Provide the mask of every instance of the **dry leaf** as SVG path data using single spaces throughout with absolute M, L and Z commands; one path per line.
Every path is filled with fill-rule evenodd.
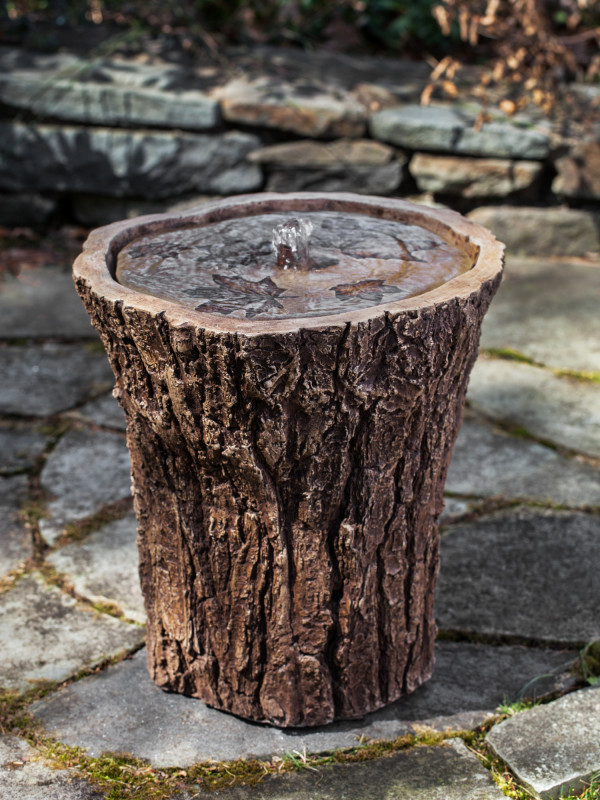
M 366 291 L 370 291 L 381 288 L 384 282 L 382 279 L 365 279 L 355 283 L 341 284 L 331 287 L 338 297 L 350 297 L 358 295 Z
M 435 81 L 443 75 L 444 73 L 451 65 L 452 60 L 450 56 L 447 56 L 440 61 L 432 72 L 430 76 L 430 81 Z
M 487 112 L 481 111 L 478 115 L 475 120 L 473 127 L 475 131 L 479 131 L 485 122 L 491 122 L 491 116 Z
M 459 13 L 459 26 L 460 36 L 463 41 L 468 41 L 469 37 L 469 11 L 465 6 L 461 6 Z
M 442 89 L 446 95 L 452 98 L 456 98 L 459 94 L 459 90 L 453 82 L 449 80 L 445 80 L 442 84 Z
M 477 45 L 479 38 L 479 23 L 480 19 L 478 15 L 474 15 L 471 20 L 469 28 L 469 38 L 468 36 L 469 44 L 473 47 Z
M 511 115 L 515 113 L 517 109 L 516 103 L 512 100 L 504 99 L 499 103 L 499 107 L 505 114 Z
M 431 101 L 431 97 L 435 87 L 435 84 L 431 83 L 426 86 L 421 95 L 420 99 L 421 105 L 425 106 L 429 105 Z
M 244 279 L 240 277 L 233 277 L 231 278 L 217 274 L 212 274 L 214 282 L 234 292 L 244 294 L 268 297 L 276 297 L 282 294 L 285 290 L 277 286 L 270 277 L 265 278 L 257 282 Z
M 449 36 L 451 32 L 451 22 L 448 10 L 443 6 L 439 5 L 432 8 L 432 13 L 439 25 L 444 36 Z

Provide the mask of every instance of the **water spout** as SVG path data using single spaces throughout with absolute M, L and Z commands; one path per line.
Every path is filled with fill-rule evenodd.
M 292 219 L 275 227 L 273 231 L 272 244 L 277 256 L 277 267 L 284 270 L 288 269 L 303 270 L 310 270 L 310 260 L 308 240 L 313 229 L 312 223 L 306 219 L 292 218 Z

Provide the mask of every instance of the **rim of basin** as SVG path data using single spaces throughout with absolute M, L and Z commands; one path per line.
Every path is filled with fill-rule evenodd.
M 267 193 L 239 195 L 206 203 L 184 211 L 145 216 L 114 223 L 92 231 L 73 267 L 74 279 L 84 281 L 94 293 L 109 300 L 156 315 L 160 313 L 174 326 L 191 326 L 221 332 L 243 333 L 248 335 L 334 327 L 367 322 L 382 315 L 413 311 L 467 297 L 487 281 L 495 279 L 503 267 L 504 246 L 488 230 L 451 210 L 421 206 L 401 199 L 342 193 L 299 192 L 291 194 Z M 220 314 L 197 310 L 129 288 L 117 282 L 115 275 L 117 255 L 130 241 L 141 237 L 253 215 L 273 213 L 300 213 L 312 211 L 326 211 L 354 213 L 416 225 L 437 234 L 472 257 L 473 267 L 439 286 L 415 296 L 392 302 L 382 302 L 362 309 L 313 317 L 290 317 L 283 319 L 231 318 Z

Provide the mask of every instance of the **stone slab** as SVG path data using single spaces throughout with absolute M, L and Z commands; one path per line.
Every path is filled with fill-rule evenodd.
M 134 63 L 123 63 L 121 70 L 103 70 L 98 75 L 98 68 L 90 73 L 91 80 L 85 80 L 86 76 L 61 77 L 61 71 L 48 75 L 32 69 L 0 73 L 0 101 L 10 106 L 32 112 L 38 119 L 45 117 L 82 123 L 87 125 L 126 126 L 150 126 L 165 127 L 165 123 L 174 128 L 196 131 L 201 131 L 217 127 L 220 118 L 218 102 L 199 90 L 165 89 L 159 86 L 143 85 L 145 67 Z M 138 78 L 137 85 L 131 82 L 131 77 Z
M 578 508 L 592 507 L 600 508 L 600 470 L 574 459 L 565 457 L 550 448 L 526 439 L 518 438 L 492 429 L 489 425 L 467 418 L 464 422 L 454 448 L 445 488 L 447 492 L 473 498 L 501 497 L 511 500 L 517 499 L 551 503 Z
M 419 191 L 445 195 L 457 195 L 468 199 L 489 197 L 500 198 L 528 189 L 533 186 L 541 173 L 543 166 L 540 162 L 490 158 L 474 158 L 447 156 L 436 156 L 428 154 L 418 153 L 410 161 L 410 173 L 415 178 Z
M 474 221 L 490 229 L 498 239 L 506 244 L 508 253 L 538 257 L 550 256 L 573 257 L 585 257 L 589 252 L 600 252 L 600 234 L 598 222 L 598 214 L 585 210 L 562 207 L 539 208 L 518 206 L 486 206 L 474 210 L 467 215 Z
M 500 757 L 507 762 L 513 772 L 538 798 L 556 798 L 583 790 L 587 779 L 600 771 L 600 690 L 596 687 L 575 692 L 546 705 L 542 705 L 516 715 L 495 726 L 487 735 L 486 740 Z
M 174 212 L 197 206 L 209 201 L 219 199 L 219 196 L 194 194 L 162 199 L 155 199 L 123 197 L 112 197 L 96 194 L 81 194 L 75 193 L 70 196 L 71 212 L 78 223 L 89 228 L 99 227 L 125 219 L 129 219 L 150 214 Z
M 53 545 L 67 524 L 83 519 L 101 510 L 104 506 L 129 496 L 131 491 L 130 461 L 124 438 L 120 434 L 103 431 L 68 431 L 48 457 L 41 475 L 41 485 L 53 497 L 47 505 L 47 517 L 40 519 L 40 532 L 47 543 Z
M 9 478 L 0 478 L 0 577 L 15 569 L 33 554 L 31 536 L 20 519 L 19 512 L 28 495 L 28 480 L 26 476 L 16 476 Z
M 366 139 L 340 139 L 332 142 L 319 142 L 311 140 L 301 140 L 271 145 L 252 152 L 248 157 L 249 161 L 283 169 L 326 169 L 354 166 L 367 166 L 374 167 L 387 165 L 394 157 L 395 153 L 394 149 L 380 142 Z
M 550 151 L 550 138 L 546 132 L 532 127 L 522 127 L 506 122 L 486 122 L 478 129 L 474 128 L 475 118 L 470 112 L 448 106 L 435 106 L 405 105 L 386 109 L 373 114 L 370 120 L 371 135 L 376 139 L 413 150 L 443 151 L 451 153 L 498 158 L 511 158 L 540 160 L 546 158 Z
M 403 164 L 397 160 L 381 166 L 351 166 L 327 169 L 294 169 L 276 170 L 269 172 L 265 190 L 277 192 L 306 191 L 341 192 L 352 192 L 360 194 L 374 194 L 388 196 L 397 190 L 403 180 Z
M 597 300 L 600 295 L 600 262 L 579 263 L 508 258 L 502 284 L 483 323 L 481 348 L 511 348 L 542 364 L 563 369 L 600 372 L 600 317 Z
M 440 524 L 445 524 L 454 519 L 459 518 L 473 510 L 478 504 L 477 498 L 458 498 L 450 496 L 444 496 L 444 509 L 440 517 Z
M 135 515 L 131 513 L 121 519 L 102 527 L 81 541 L 74 542 L 53 553 L 45 560 L 71 583 L 77 594 L 95 603 L 113 603 L 129 618 L 144 624 L 146 617 L 138 573 L 137 526 Z
M 92 327 L 87 314 L 75 290 L 70 270 L 45 267 L 40 269 L 30 269 L 16 277 L 9 276 L 3 281 L 0 293 L 0 339 L 71 338 L 98 339 L 98 335 Z
M 295 83 L 288 83 L 277 77 L 262 76 L 258 77 L 241 76 L 234 78 L 223 87 L 215 91 L 214 96 L 220 101 L 223 118 L 227 121 L 288 131 L 301 136 L 320 137 L 361 137 L 366 128 L 366 108 L 349 93 L 340 88 L 332 92 L 327 86 L 302 86 Z
M 117 401 L 113 396 L 112 392 L 108 392 L 89 402 L 79 408 L 76 413 L 79 418 L 92 422 L 97 425 L 122 431 L 126 431 L 126 421 L 124 413 Z
M 556 160 L 555 164 L 558 174 L 553 181 L 552 188 L 553 192 L 561 196 L 580 199 L 596 200 L 600 199 L 600 140 L 592 139 L 579 142 L 564 156 Z
M 441 629 L 498 636 L 510 636 L 546 642 L 581 644 L 600 637 L 600 583 L 597 578 L 597 565 L 600 559 L 600 519 L 598 515 L 575 512 L 557 512 L 521 508 L 497 513 L 473 523 L 448 527 L 442 539 L 441 569 L 436 592 L 436 618 Z
M 47 222 L 57 207 L 57 201 L 53 198 L 35 194 L 7 194 L 3 192 L 0 196 L 0 227 L 15 227 L 30 226 L 35 227 L 43 225 Z
M 500 800 L 504 796 L 487 771 L 461 740 L 454 739 L 433 747 L 416 747 L 388 758 L 357 764 L 343 764 L 295 773 L 264 780 L 252 787 L 236 787 L 218 792 L 221 800 L 318 800 L 412 800 Z
M 415 730 L 411 724 L 417 721 L 437 730 L 474 728 L 483 722 L 497 705 L 507 699 L 516 698 L 532 678 L 553 671 L 559 672 L 575 658 L 575 653 L 446 642 L 438 642 L 437 660 L 433 678 L 413 694 L 360 720 L 341 722 L 315 729 L 281 729 L 249 722 L 208 707 L 200 701 L 180 695 L 164 693 L 149 680 L 143 652 L 100 673 L 73 684 L 34 705 L 32 710 L 48 731 L 65 743 L 85 747 L 93 756 L 107 750 L 129 752 L 158 766 L 183 766 L 209 759 L 223 760 L 279 755 L 292 750 L 316 752 L 354 746 L 362 736 L 372 739 L 392 739 Z
M 479 357 L 471 374 L 467 398 L 470 404 L 492 419 L 521 426 L 535 437 L 593 457 L 600 457 L 600 384 L 556 376 L 551 371 L 511 360 L 483 358 Z
M 16 690 L 27 690 L 41 681 L 63 681 L 84 668 L 92 667 L 121 652 L 133 649 L 143 641 L 143 628 L 77 605 L 74 599 L 52 586 L 47 586 L 37 574 L 31 574 L 18 581 L 14 587 L 0 595 L 0 687 Z
M 92 787 L 69 770 L 52 769 L 39 760 L 38 753 L 23 740 L 12 736 L 0 736 L 0 783 L 2 800 L 101 800 L 105 795 Z
M 399 98 L 409 97 L 416 100 L 429 81 L 430 69 L 426 63 L 396 57 L 386 58 L 359 56 L 321 49 L 311 52 L 309 58 L 302 48 L 254 45 L 250 48 L 239 49 L 228 52 L 229 62 L 236 64 L 238 74 L 253 75 L 269 75 L 283 82 L 297 84 L 306 91 L 310 88 L 315 91 L 324 86 L 331 91 L 342 90 L 359 92 L 362 88 L 376 86 Z
M 129 196 L 145 198 L 166 198 L 188 193 L 236 194 L 260 188 L 263 180 L 261 170 L 246 160 L 246 156 L 261 145 L 257 137 L 234 131 L 212 135 L 185 133 L 176 131 L 126 130 L 103 128 L 26 124 L 5 122 L 0 124 L 0 187 L 11 192 L 36 191 L 90 192 L 110 196 Z
M 0 373 L 3 377 L 0 387 L 0 413 L 24 416 L 48 416 L 68 409 L 112 387 L 114 379 L 105 354 L 91 351 L 85 345 L 45 343 L 43 344 L 16 346 L 10 345 L 0 346 Z
M 18 427 L 14 425 L 0 425 L 0 474 L 4 474 L 31 469 L 46 446 L 46 437 L 33 427 Z

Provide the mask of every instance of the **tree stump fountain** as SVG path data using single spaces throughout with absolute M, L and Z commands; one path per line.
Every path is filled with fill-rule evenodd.
M 306 726 L 359 717 L 415 689 L 432 674 L 435 633 L 433 602 L 439 555 L 437 523 L 451 450 L 460 425 L 469 373 L 476 357 L 482 319 L 501 279 L 502 246 L 485 230 L 454 213 L 384 198 L 313 193 L 293 195 L 261 194 L 212 203 L 186 213 L 145 217 L 93 231 L 73 268 L 77 289 L 106 347 L 116 379 L 115 393 L 126 413 L 135 505 L 139 526 L 140 576 L 148 614 L 148 661 L 152 680 L 165 689 L 197 697 L 211 706 L 278 726 Z M 312 227 L 311 245 L 288 238 Z M 276 228 L 276 253 L 271 248 L 271 228 Z

